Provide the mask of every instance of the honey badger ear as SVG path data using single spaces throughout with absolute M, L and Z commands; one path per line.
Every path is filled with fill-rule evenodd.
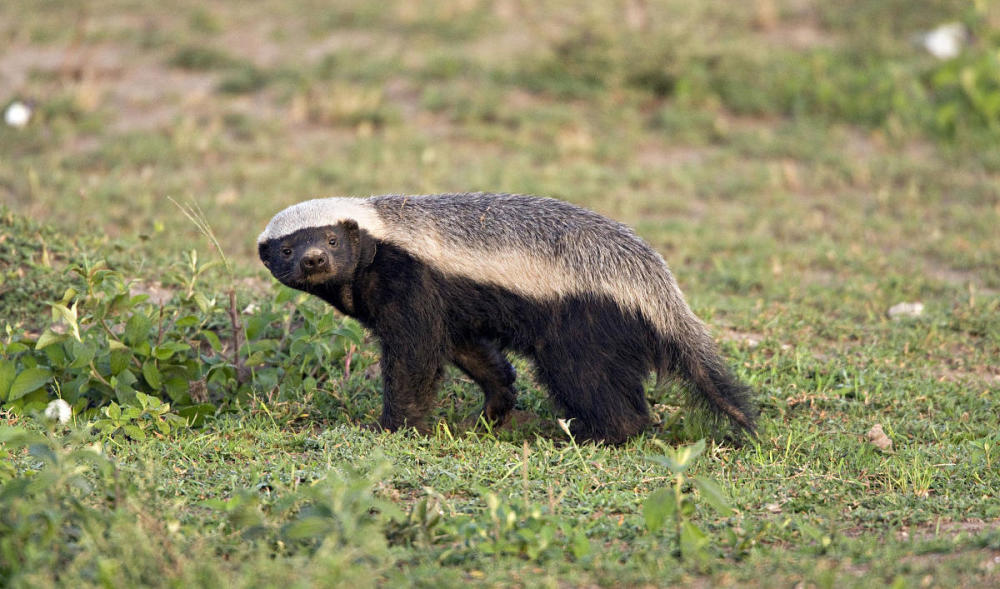
M 343 222 L 343 226 L 348 237 L 354 248 L 358 253 L 358 267 L 363 268 L 369 266 L 373 261 L 376 250 L 376 244 L 374 238 L 366 231 L 360 228 L 355 220 L 348 220 Z

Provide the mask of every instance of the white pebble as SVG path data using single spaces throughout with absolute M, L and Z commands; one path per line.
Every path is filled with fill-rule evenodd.
M 22 102 L 18 101 L 13 101 L 7 108 L 4 114 L 5 123 L 9 126 L 19 128 L 26 126 L 30 119 L 32 114 L 31 108 Z
M 902 302 L 892 306 L 888 309 L 887 313 L 890 318 L 915 317 L 919 316 L 923 313 L 924 307 L 923 303 L 919 302 Z

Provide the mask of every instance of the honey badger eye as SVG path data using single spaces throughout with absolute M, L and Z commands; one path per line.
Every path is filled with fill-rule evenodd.
M 282 254 L 286 256 L 290 256 L 293 253 L 291 248 L 286 247 L 281 249 Z
M 335 237 L 331 237 L 329 240 L 329 245 L 332 246 L 336 246 L 337 244 L 337 238 Z

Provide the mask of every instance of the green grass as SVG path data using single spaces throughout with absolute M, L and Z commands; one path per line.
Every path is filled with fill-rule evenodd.
M 0 7 L 2 105 L 17 97 L 36 101 L 35 118 L 22 130 L 0 125 L 0 313 L 0 418 L 0 580 L 12 586 L 97 585 L 520 585 L 991 586 L 1000 582 L 1000 436 L 996 429 L 1000 387 L 1000 160 L 995 56 L 1000 16 L 990 3 L 792 2 L 517 3 L 431 2 L 174 3 L 170 6 L 102 0 L 81 13 L 75 2 L 14 0 Z M 709 538 L 706 558 L 678 557 L 673 531 L 646 529 L 642 506 L 672 475 L 647 457 L 700 439 L 702 428 L 676 387 L 648 391 L 662 424 L 622 447 L 576 446 L 565 437 L 527 362 L 517 358 L 520 416 L 516 426 L 493 433 L 470 427 L 482 399 L 473 385 L 453 371 L 441 391 L 431 436 L 360 432 L 380 411 L 377 348 L 369 340 L 351 351 L 353 325 L 276 290 L 255 258 L 255 236 L 275 211 L 318 195 L 474 191 L 541 193 L 587 206 L 630 224 L 668 260 L 694 310 L 712 326 L 730 363 L 757 391 L 762 413 L 760 440 L 740 448 L 710 443 L 692 472 L 719 482 L 737 512 L 719 516 L 695 490 L 692 520 Z M 74 399 L 76 424 L 22 445 L 12 431 L 47 432 L 31 415 L 71 382 L 114 376 L 111 347 L 136 312 L 150 319 L 149 337 L 190 346 L 160 367 L 191 379 L 189 389 L 161 387 L 137 345 L 133 382 Z M 162 426 L 149 411 L 131 420 L 147 437 L 92 430 L 113 402 L 136 408 L 136 391 L 170 400 L 170 414 L 201 411 L 203 396 L 217 408 L 199 427 Z M 972 46 L 955 62 L 939 63 L 911 44 L 912 35 L 952 19 L 967 22 L 977 34 Z M 73 287 L 87 343 L 30 349 L 53 321 L 48 305 Z M 232 363 L 228 290 L 234 287 L 249 343 L 241 350 L 254 372 L 246 379 Z M 57 375 L 18 400 L 7 400 L 6 366 L 27 370 L 38 364 Z M 204 266 L 218 253 L 170 199 L 200 207 L 235 270 Z M 162 305 L 138 298 L 106 307 L 132 280 L 140 293 L 161 288 L 174 296 Z M 920 318 L 888 319 L 885 310 L 902 300 L 925 303 Z M 877 423 L 893 439 L 893 452 L 878 451 L 864 436 Z M 88 281 L 68 270 L 108 263 Z M 70 362 L 86 348 L 97 355 L 92 365 Z M 89 314 L 108 307 L 107 332 Z M 108 461 L 85 454 L 96 443 Z

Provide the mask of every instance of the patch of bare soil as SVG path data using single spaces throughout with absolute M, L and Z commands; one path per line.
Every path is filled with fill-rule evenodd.
M 799 50 L 833 46 L 837 40 L 830 32 L 823 29 L 819 24 L 815 9 L 810 3 L 793 0 L 782 2 L 775 0 L 754 0 L 753 25 L 769 43 L 779 47 Z
M 968 520 L 929 522 L 905 527 L 896 533 L 898 541 L 924 541 L 942 537 L 954 537 L 960 534 L 974 535 L 993 530 L 1000 530 L 1000 519 L 988 520 Z M 854 538 L 871 534 L 870 530 L 860 527 L 852 527 L 840 531 L 845 537 Z
M 784 23 L 764 32 L 764 38 L 770 43 L 781 48 L 799 50 L 834 46 L 836 42 L 836 38 L 813 23 L 805 22 L 795 22 L 791 23 Z
M 66 51 L 57 48 L 20 45 L 8 47 L 0 56 L 0 103 L 5 103 L 16 95 L 19 89 L 24 87 L 31 71 L 58 71 L 66 59 Z
M 60 47 L 40 47 L 29 45 L 9 47 L 0 58 L 0 102 L 27 94 L 24 98 L 44 101 L 47 96 L 31 96 L 36 93 L 71 92 L 79 107 L 89 110 L 99 109 L 110 116 L 110 126 L 113 131 L 147 130 L 170 124 L 185 107 L 207 100 L 214 88 L 215 75 L 169 68 L 155 58 L 133 55 L 133 51 L 121 45 L 106 42 L 99 45 Z M 46 81 L 31 80 L 35 74 L 42 76 Z
M 748 332 L 743 332 L 727 328 L 719 328 L 716 333 L 721 340 L 726 341 L 736 342 L 749 348 L 757 347 L 764 338 L 763 334 Z
M 971 288 L 970 296 L 978 295 L 984 295 L 991 296 L 1000 294 L 1000 291 L 983 286 L 980 277 L 977 272 L 960 270 L 955 269 L 940 263 L 928 262 L 927 267 L 927 271 L 928 275 L 935 279 L 949 284 Z
M 273 288 L 270 280 L 262 279 L 258 277 L 248 277 L 235 280 L 235 287 L 238 292 L 247 293 L 251 295 L 255 298 L 262 298 L 270 294 Z
M 636 161 L 640 166 L 658 169 L 701 164 L 711 157 L 714 153 L 718 152 L 718 148 L 679 146 L 670 146 L 654 141 L 648 141 L 638 146 L 636 153 Z
M 147 295 L 150 302 L 155 305 L 164 305 L 172 299 L 176 291 L 166 288 L 158 281 L 149 282 L 135 281 L 129 285 L 129 295 L 133 297 L 141 295 Z

